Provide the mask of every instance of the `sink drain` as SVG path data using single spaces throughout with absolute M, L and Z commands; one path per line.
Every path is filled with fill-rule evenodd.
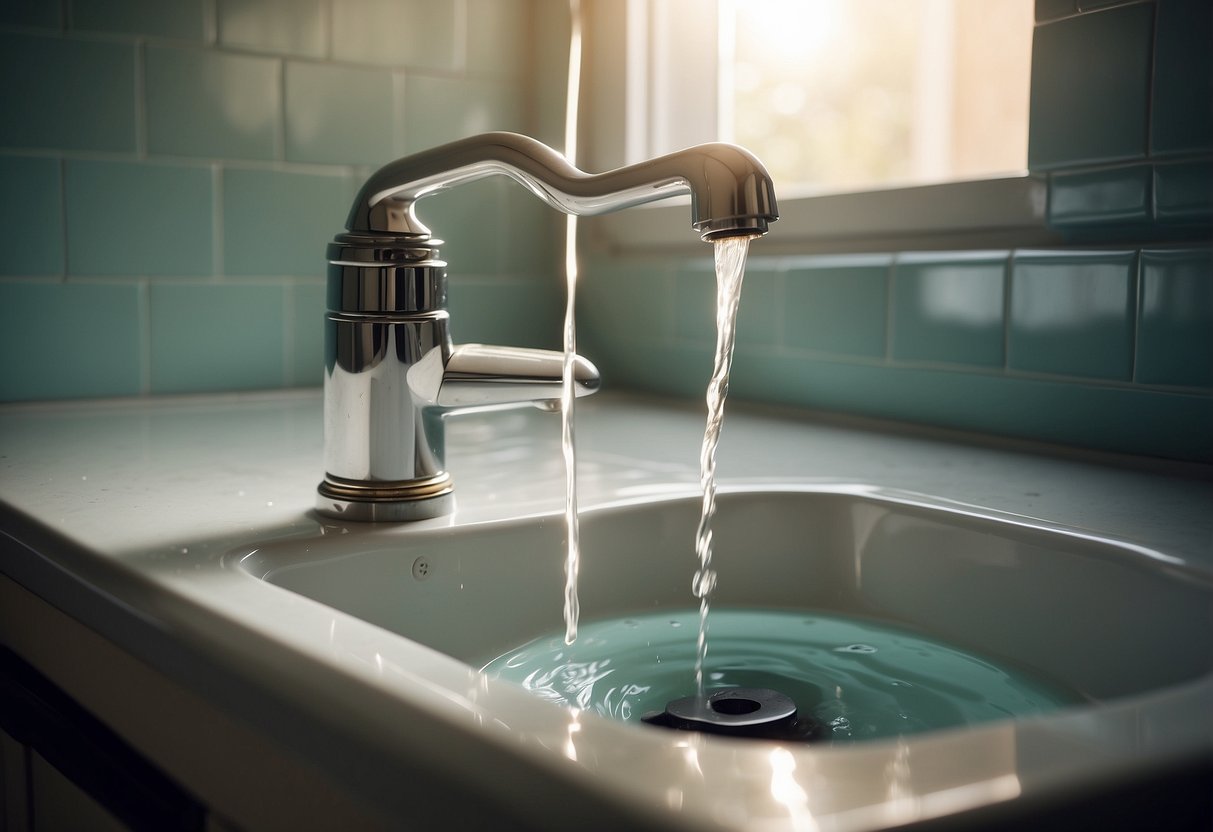
M 656 712 L 645 715 L 642 720 L 648 724 L 674 729 L 752 738 L 802 742 L 808 742 L 820 737 L 822 725 L 814 720 L 798 716 L 796 705 L 789 697 L 777 691 L 763 688 L 725 688 L 704 697 L 686 697 L 671 701 L 663 712 Z

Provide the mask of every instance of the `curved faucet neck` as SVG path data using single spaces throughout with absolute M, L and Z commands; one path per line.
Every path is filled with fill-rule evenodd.
M 354 233 L 390 233 L 426 237 L 430 231 L 416 218 L 415 203 L 419 199 L 476 179 L 499 174 L 511 177 L 554 208 L 570 214 L 597 215 L 681 194 L 691 194 L 692 225 L 705 240 L 721 236 L 763 234 L 778 215 L 773 184 L 763 165 L 750 152 L 733 145 L 718 143 L 701 145 L 600 174 L 588 174 L 571 165 L 561 154 L 540 142 L 519 134 L 499 132 L 470 137 L 393 161 L 372 175 L 359 192 L 346 226 Z

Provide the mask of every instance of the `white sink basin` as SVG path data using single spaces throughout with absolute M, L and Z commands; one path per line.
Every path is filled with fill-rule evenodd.
M 861 829 L 1003 804 L 1014 811 L 1126 776 L 1150 776 L 1213 753 L 1213 578 L 1167 554 L 1011 516 L 861 486 L 724 489 L 715 526 L 716 606 L 826 611 L 885 620 L 1042 673 L 1077 690 L 1091 701 L 1041 716 L 855 745 L 792 748 L 622 725 L 505 690 L 510 684 L 480 677 L 485 718 L 518 734 L 517 753 L 568 757 L 595 774 L 598 789 L 661 825 Z M 558 514 L 462 526 L 431 522 L 406 527 L 350 525 L 253 545 L 233 553 L 243 571 L 381 628 L 385 645 L 400 636 L 474 668 L 520 644 L 562 630 L 563 524 Z M 583 621 L 689 607 L 699 495 L 683 488 L 646 501 L 598 506 L 583 513 L 580 593 Z

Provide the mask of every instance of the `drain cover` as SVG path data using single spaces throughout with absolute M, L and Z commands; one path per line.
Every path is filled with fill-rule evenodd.
M 744 737 L 802 742 L 807 742 L 817 738 L 821 732 L 821 725 L 812 719 L 798 717 L 796 705 L 789 697 L 777 691 L 763 688 L 725 688 L 704 697 L 686 697 L 671 701 L 664 712 L 656 712 L 643 716 L 643 722 L 668 728 Z

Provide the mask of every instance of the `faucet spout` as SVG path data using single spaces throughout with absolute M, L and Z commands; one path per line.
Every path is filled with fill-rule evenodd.
M 677 195 L 691 194 L 691 224 L 705 241 L 731 235 L 760 236 L 778 216 L 773 184 L 762 163 L 745 149 L 725 143 L 705 144 L 599 174 L 588 174 L 576 168 L 551 147 L 525 136 L 504 131 L 467 138 L 414 154 L 384 166 L 365 183 L 355 201 L 346 227 L 354 234 L 393 233 L 426 238 L 430 233 L 414 214 L 416 201 L 463 183 L 498 174 L 513 178 L 555 209 L 575 215 L 597 215 Z

